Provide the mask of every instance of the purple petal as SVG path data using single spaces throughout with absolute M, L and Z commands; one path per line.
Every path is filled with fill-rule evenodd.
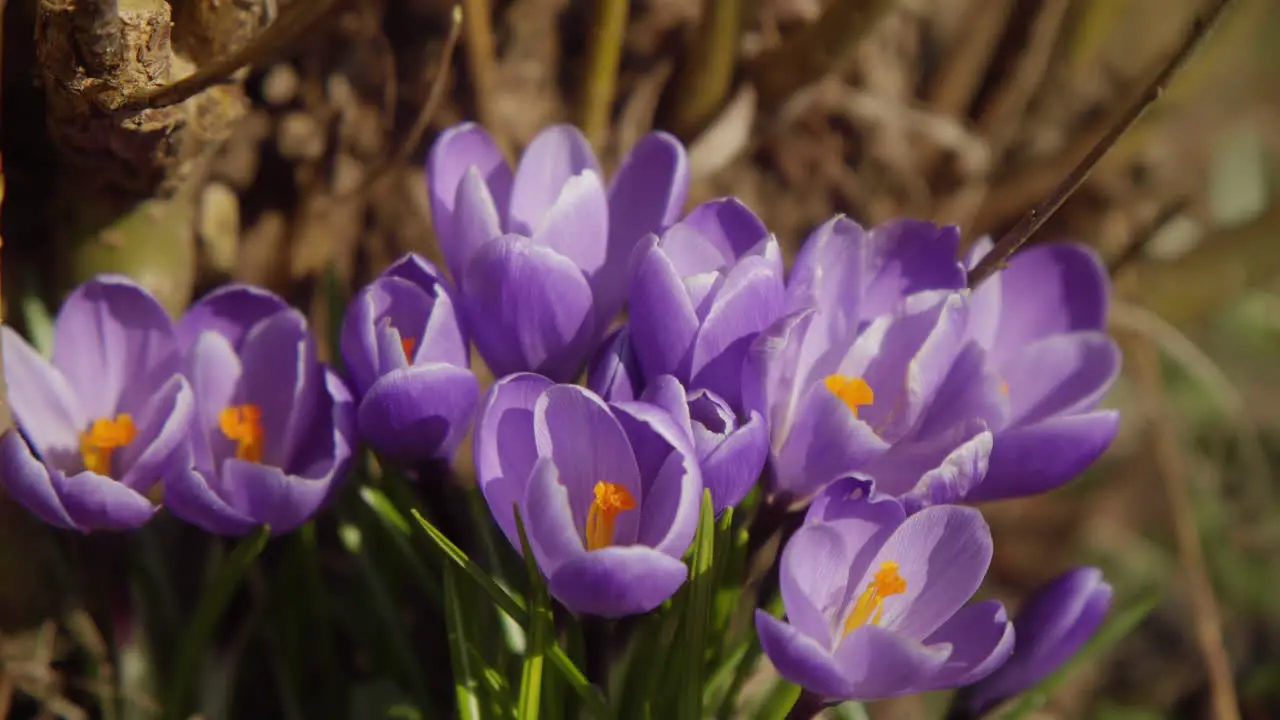
M 662 236 L 661 245 L 683 277 L 729 269 L 763 243 L 772 240 L 768 230 L 758 217 L 736 198 L 723 198 L 704 203 L 693 209 L 685 219 L 673 226 Z M 776 268 L 781 276 L 781 265 Z
M 82 412 L 77 398 L 63 376 L 12 329 L 5 325 L 0 327 L 0 342 L 3 348 L 3 365 L 8 391 L 8 399 L 17 423 L 36 452 L 47 461 L 61 464 L 64 459 L 68 468 L 74 465 L 78 454 L 80 432 L 89 425 L 89 419 Z
M 430 296 L 434 296 L 436 292 L 444 283 L 443 276 L 439 269 L 430 261 L 415 252 L 408 252 L 392 263 L 381 273 L 379 277 L 397 277 L 413 283 Z
M 644 508 L 645 496 L 638 467 L 629 441 L 621 426 L 605 404 L 597 396 L 582 388 L 570 385 L 558 385 L 547 389 L 538 399 L 534 409 L 534 431 L 539 457 L 552 457 L 559 472 L 560 483 L 567 489 L 574 519 L 579 532 L 584 532 L 587 516 L 593 501 L 595 485 L 599 482 L 610 482 L 624 487 L 635 499 L 638 510 Z M 618 514 L 613 541 L 620 546 L 635 543 L 641 512 L 630 511 Z
M 612 317 L 621 307 L 627 291 L 626 280 L 635 246 L 646 234 L 657 234 L 680 217 L 689 189 L 689 166 L 684 146 L 673 136 L 663 132 L 652 132 L 643 137 L 632 149 L 614 177 L 609 190 L 609 225 L 607 259 L 596 275 L 595 286 L 600 317 Z
M 1001 379 L 990 366 L 985 351 L 978 344 L 971 342 L 966 344 L 956 357 L 949 371 L 913 433 L 914 437 L 924 437 L 947 433 L 956 426 L 980 423 L 994 429 L 1007 427 L 1009 414 L 1009 396 L 1003 389 Z M 970 321 L 974 318 L 971 304 Z
M 716 513 L 740 503 L 756 484 L 762 472 L 768 455 L 769 443 L 768 431 L 761 415 L 753 411 L 745 423 L 732 432 L 700 459 L 704 485 L 711 491 Z
M 639 399 L 647 403 L 654 405 L 668 413 L 679 428 L 684 431 L 685 436 L 692 442 L 691 415 L 688 399 L 690 397 L 683 386 L 674 376 L 668 375 L 657 376 L 647 387 Z
M 240 354 L 243 369 L 237 402 L 256 404 L 261 409 L 261 423 L 265 433 L 262 462 L 290 472 L 294 469 L 295 459 L 305 448 L 301 447 L 309 438 L 309 432 L 319 399 L 324 391 L 324 372 L 316 357 L 316 350 L 305 319 L 297 310 L 283 311 L 256 325 L 245 338 Z
M 222 488 L 220 495 L 227 504 L 243 515 L 253 519 L 257 525 L 269 524 L 273 535 L 285 534 L 303 524 L 315 514 L 328 496 L 333 475 L 316 479 L 287 474 L 279 468 L 232 458 L 224 461 L 221 474 Z
M 557 198 L 531 236 L 534 243 L 547 247 L 568 258 L 595 284 L 595 275 L 603 265 L 606 258 L 609 218 L 604 186 L 599 174 L 589 172 L 569 178 Z
M 809 691 L 829 699 L 852 699 L 856 689 L 846 679 L 831 653 L 816 641 L 793 626 L 777 619 L 763 610 L 757 609 L 755 615 L 757 633 L 762 649 L 781 677 Z
M 847 546 L 843 535 L 835 527 L 819 524 L 807 524 L 796 531 L 784 548 L 779 566 L 779 584 L 788 622 L 803 634 L 813 639 L 826 650 L 831 651 L 837 638 L 833 624 L 835 619 L 841 616 L 848 593 L 849 572 L 853 557 L 859 548 Z
M 51 469 L 34 456 L 19 432 L 10 430 L 0 435 L 0 484 L 10 497 L 46 523 L 65 529 L 80 529 L 68 513 L 54 488 L 50 475 Z
M 1000 325 L 992 351 L 1002 366 L 1004 357 L 1031 342 L 1054 334 L 1082 330 L 1101 330 L 1105 326 L 1109 281 L 1104 267 L 1095 252 L 1086 246 L 1075 244 L 1042 244 L 1015 254 L 998 278 L 1002 300 Z
M 706 388 L 719 394 L 733 407 L 742 407 L 742 370 L 748 348 L 758 335 L 778 319 L 782 310 L 784 290 L 781 275 L 763 258 L 751 257 L 742 261 L 729 273 L 699 331 L 694 345 L 691 368 L 693 386 Z
M 851 555 L 843 582 L 848 583 L 849 577 L 860 578 L 866 574 L 872 560 L 895 530 L 902 524 L 906 517 L 901 504 L 891 497 L 875 493 L 872 481 L 851 475 L 828 484 L 814 499 L 806 515 L 805 527 L 817 525 L 832 528 L 840 534 Z M 850 592 L 861 592 L 863 586 L 849 586 Z M 842 614 L 843 606 L 835 610 L 833 618 Z M 850 595 L 844 599 L 845 605 L 853 599 Z
M 550 576 L 548 586 L 551 593 L 574 613 L 615 618 L 650 612 L 674 594 L 687 578 L 687 566 L 680 560 L 647 547 L 637 546 L 612 546 L 584 554 L 566 561 Z
M 1111 603 L 1112 589 L 1097 568 L 1076 568 L 1066 573 L 1036 592 L 1020 610 L 1014 622 L 1017 632 L 1017 642 L 1008 661 L 975 688 L 970 700 L 973 707 L 985 709 L 1028 689 L 1053 672 L 1079 651 L 1103 621 Z
M 134 490 L 112 479 L 92 472 L 86 471 L 67 477 L 56 471 L 49 476 L 52 484 L 64 507 L 76 526 L 86 530 L 132 530 L 147 524 L 158 509 L 148 498 Z
M 982 284 L 971 292 L 970 304 L 971 308 L 970 335 L 983 349 L 993 348 L 999 331 L 1003 301 L 1001 276 L 997 275 Z M 974 242 L 967 255 L 966 266 L 970 271 L 975 267 L 978 261 L 990 251 L 994 244 L 989 236 L 983 236 Z
M 788 284 L 788 312 L 795 312 L 808 307 L 821 308 L 824 314 L 823 332 L 831 335 L 831 345 L 846 346 L 851 343 L 860 324 L 862 299 L 869 279 L 867 270 L 866 233 L 858 224 L 842 216 L 835 216 L 814 230 L 803 243 L 794 263 Z
M 853 689 L 855 698 L 861 700 L 876 700 L 910 693 L 937 673 L 947 661 L 951 649 L 946 647 L 928 647 L 909 636 L 876 625 L 865 625 L 855 629 L 841 641 L 835 652 L 834 661 Z
M 115 459 L 115 472 L 120 483 L 136 491 L 144 493 L 169 475 L 187 469 L 179 466 L 181 460 L 190 460 L 184 447 L 195 425 L 196 411 L 194 394 L 186 379 L 180 375 L 173 377 L 158 389 L 136 418 L 137 433 L 133 442 L 118 450 Z
M 464 331 L 454 299 L 442 283 L 435 287 L 431 313 L 424 331 L 411 361 L 415 364 L 441 362 L 464 368 L 470 368 L 470 352 L 469 341 Z
M 867 234 L 867 243 L 870 247 L 866 268 L 869 278 L 863 299 L 862 316 L 868 319 L 892 310 L 902 298 L 921 291 L 944 289 L 957 290 L 965 287 L 967 278 L 963 266 L 956 259 L 960 237 L 959 229 L 954 226 L 938 226 L 926 221 L 905 219 L 885 223 L 874 228 Z
M 643 382 L 631 345 L 629 328 L 625 324 L 615 329 L 604 341 L 597 351 L 589 366 L 586 386 L 607 402 L 622 402 L 636 400 L 643 391 Z
M 506 217 L 513 178 L 510 168 L 497 145 L 487 131 L 477 124 L 468 122 L 456 125 L 443 132 L 434 143 L 427 161 L 427 171 L 433 221 L 438 239 L 448 259 L 451 255 L 447 247 L 455 241 L 455 205 L 464 176 L 473 166 L 494 201 L 498 217 Z
M 341 329 L 340 340 L 343 359 L 354 383 L 357 394 L 362 396 L 380 376 L 410 364 L 400 339 L 408 339 L 419 349 L 434 304 L 433 299 L 414 283 L 395 277 L 382 277 L 375 280 L 359 292 L 348 306 Z M 383 341 L 382 336 L 390 337 L 390 342 Z
M 797 360 L 805 338 L 815 318 L 816 310 L 806 309 L 782 317 L 758 336 L 749 349 L 743 366 L 743 409 L 759 411 L 766 418 L 775 446 L 780 444 L 789 431 L 795 407 L 805 387 L 797 384 L 797 378 L 805 372 L 799 368 Z
M 233 454 L 234 444 L 220 432 L 219 414 L 233 404 L 242 373 L 241 361 L 230 342 L 223 335 L 211 332 L 199 336 L 188 353 L 186 374 L 190 383 L 195 401 L 195 417 L 191 434 L 195 464 L 204 472 L 213 474 L 221 464 L 221 459 Z
M 523 499 L 527 480 L 538 457 L 534 431 L 534 409 L 538 398 L 554 384 L 545 377 L 529 373 L 521 373 L 502 378 L 495 383 L 485 397 L 477 414 L 473 451 L 478 483 L 498 524 L 514 547 L 521 546 L 513 517 L 505 510 Z
M 981 502 L 1036 494 L 1054 489 L 1078 475 L 1102 455 L 1116 435 L 1119 425 L 1119 412 L 1112 410 L 1103 410 L 1086 414 L 1054 418 L 1038 424 L 1004 431 L 996 436 L 985 479 L 968 493 L 968 502 Z
M 502 217 L 490 189 L 478 168 L 470 168 L 464 175 L 458 189 L 450 237 L 440 236 L 441 246 L 455 283 L 461 289 L 464 285 L 466 267 L 477 250 L 491 240 L 503 234 Z
M 550 577 L 564 563 L 586 553 L 583 538 L 579 533 L 570 504 L 569 493 L 559 481 L 559 475 L 555 463 L 548 458 L 540 458 L 535 464 L 528 480 L 521 510 L 531 548 L 544 575 Z
M 699 321 L 680 276 L 668 256 L 657 246 L 654 238 L 648 237 L 637 248 L 637 260 L 630 281 L 628 301 L 630 310 L 629 321 L 633 344 L 639 366 L 644 377 L 650 379 L 667 373 L 687 379 L 690 356 L 699 326 Z
M 507 235 L 489 242 L 473 255 L 466 271 L 466 313 L 476 346 L 496 377 L 529 369 L 560 381 L 572 380 L 586 362 L 595 333 L 591 290 L 580 270 L 567 258 L 516 235 Z
M 532 236 L 571 178 L 589 170 L 602 178 L 603 174 L 591 146 L 581 132 L 571 125 L 561 124 L 544 128 L 524 151 L 516 171 L 511 196 L 508 231 L 526 236 Z
M 637 541 L 677 558 L 683 557 L 696 532 L 703 485 L 696 457 L 693 450 L 687 424 L 682 427 L 669 413 L 657 406 L 646 402 L 618 403 L 613 406 L 618 421 L 626 433 L 639 466 L 644 496 Z
M 1001 368 L 1009 391 L 1011 425 L 1030 425 L 1057 415 L 1090 411 L 1096 407 L 1119 375 L 1121 356 L 1115 341 L 1102 332 L 1088 331 L 1051 336 L 1032 343 L 1011 354 Z
M 905 593 L 889 598 L 884 602 L 881 626 L 906 637 L 922 640 L 935 631 L 969 600 L 982 582 L 992 557 L 992 543 L 990 530 L 979 512 L 973 508 L 956 506 L 940 506 L 927 508 L 907 518 L 882 546 L 855 587 L 866 587 L 882 564 L 887 561 L 896 562 L 907 586 Z
M 916 688 L 915 692 L 954 688 L 970 684 L 984 678 L 1007 661 L 1015 646 L 1015 632 L 1003 605 L 997 601 L 986 601 L 964 607 L 924 641 L 929 646 L 944 644 L 951 645 L 951 653 L 945 666 L 922 686 Z
M 58 368 L 80 400 L 80 406 L 88 419 L 112 417 L 119 412 L 136 413 L 146 401 L 157 377 L 165 379 L 179 368 L 179 349 L 172 321 L 159 303 L 143 289 L 123 276 L 98 276 L 80 286 L 64 301 L 54 325 L 53 366 Z
M 806 498 L 836 478 L 859 471 L 890 447 L 866 422 L 856 417 L 842 400 L 821 385 L 813 385 L 801 401 L 793 423 L 774 459 L 776 490 L 790 493 L 799 499 Z
M 231 506 L 214 491 L 203 473 L 192 470 L 172 475 L 165 480 L 164 497 L 166 508 L 176 516 L 211 533 L 233 537 L 245 535 L 257 528 L 260 523 Z
M 215 332 L 225 337 L 237 349 L 248 330 L 258 322 L 288 307 L 287 303 L 277 295 L 267 290 L 249 285 L 233 284 L 218 288 L 206 295 L 190 307 L 177 324 L 176 333 L 182 348 L 190 348 L 203 332 Z
M 948 431 L 912 442 L 899 442 L 870 465 L 866 473 L 875 478 L 877 490 L 899 498 L 910 515 L 927 506 L 962 502 L 970 490 L 984 479 L 993 445 L 993 436 L 980 421 L 956 426 Z
M 430 363 L 406 368 L 386 374 L 371 387 L 359 404 L 357 420 L 360 436 L 378 452 L 407 463 L 420 463 L 435 457 L 450 462 L 459 444 L 468 431 L 475 411 L 479 393 L 478 381 L 470 370 L 443 363 Z

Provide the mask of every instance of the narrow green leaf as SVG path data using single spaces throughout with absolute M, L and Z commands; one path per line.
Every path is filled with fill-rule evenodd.
M 517 504 L 513 510 L 530 584 L 529 599 L 530 603 L 528 643 L 523 666 L 521 686 L 517 707 L 517 719 L 522 720 L 538 720 L 540 712 L 544 655 L 546 646 L 550 644 L 550 612 L 546 589 L 526 534 L 526 530 Z
M 21 311 L 27 333 L 33 347 L 44 356 L 49 357 L 52 351 L 54 330 L 52 317 L 42 299 L 34 292 L 29 292 L 21 298 L 20 305 Z
M 224 611 L 248 570 L 264 548 L 270 535 L 270 528 L 264 525 L 254 533 L 243 538 L 231 553 L 220 563 L 206 587 L 181 640 L 163 707 L 166 719 L 179 720 L 186 717 L 190 708 L 190 696 L 211 638 Z
M 1032 689 L 1024 693 L 1016 699 L 989 713 L 987 717 L 997 717 L 1001 720 L 1019 720 L 1030 716 L 1047 705 L 1053 694 L 1076 668 L 1088 660 L 1102 655 L 1130 633 L 1157 607 L 1161 600 L 1161 594 L 1153 591 L 1141 597 L 1121 612 L 1112 615 L 1074 657 Z
M 481 719 L 480 701 L 477 695 L 478 682 L 472 660 L 467 648 L 466 622 L 464 616 L 465 603 L 458 588 L 456 578 L 457 569 L 451 564 L 445 564 L 444 571 L 445 616 L 458 713 L 460 720 L 477 720 Z
M 712 498 L 710 490 L 704 490 L 700 520 L 694 541 L 694 550 L 688 588 L 689 599 L 685 607 L 685 620 L 683 632 L 685 651 L 685 675 L 681 697 L 679 718 L 697 718 L 702 716 L 703 679 L 706 654 L 707 627 L 711 620 L 710 615 L 716 580 L 714 570 L 716 523 Z
M 846 701 L 834 707 L 833 711 L 836 718 L 840 720 L 870 720 L 870 715 L 863 704 L 855 701 Z
M 441 604 L 442 591 L 432 572 L 414 549 L 411 541 L 412 531 L 408 520 L 381 490 L 366 485 L 360 488 L 360 498 L 371 510 L 386 531 L 386 535 L 401 557 L 411 577 L 433 603 L 437 606 Z
M 799 686 L 779 678 L 773 684 L 769 692 L 760 702 L 754 715 L 757 720 L 784 720 L 801 696 L 802 690 Z
M 413 509 L 411 513 L 446 560 L 455 564 L 484 591 L 498 608 L 526 628 L 529 624 L 529 614 L 521 603 L 500 586 L 417 510 Z M 547 652 L 547 658 L 575 691 L 585 701 L 592 716 L 600 718 L 612 717 L 612 713 L 600 690 L 588 681 L 582 672 L 558 646 L 551 646 Z M 362 487 L 362 493 L 369 489 Z

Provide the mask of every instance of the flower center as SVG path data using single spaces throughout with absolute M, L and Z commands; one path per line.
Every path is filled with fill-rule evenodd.
M 407 362 L 412 363 L 414 352 L 418 341 L 413 338 L 407 337 L 401 337 L 401 346 Z
M 235 458 L 260 464 L 262 458 L 264 433 L 261 422 L 261 410 L 256 404 L 242 404 L 224 409 L 219 415 L 219 427 L 224 435 L 237 443 Z
M 898 563 L 891 561 L 885 561 L 855 603 L 854 609 L 844 624 L 843 635 L 847 635 L 855 629 L 867 624 L 878 625 L 882 616 L 884 599 L 891 596 L 905 593 L 907 586 L 905 579 L 898 573 Z
M 826 376 L 824 383 L 827 389 L 846 404 L 856 418 L 858 414 L 858 407 L 866 405 L 871 405 L 874 400 L 874 393 L 866 381 L 861 378 L 853 378 L 837 374 Z
M 97 418 L 80 437 L 80 451 L 85 470 L 109 477 L 113 451 L 130 443 L 135 439 L 137 431 L 130 414 L 119 414 L 114 418 Z
M 613 544 L 617 516 L 621 513 L 636 509 L 635 497 L 624 487 L 618 484 L 601 481 L 594 486 L 594 498 L 588 512 L 586 526 L 586 545 L 588 551 L 604 548 Z

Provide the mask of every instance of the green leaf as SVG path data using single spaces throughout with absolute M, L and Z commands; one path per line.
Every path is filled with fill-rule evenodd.
M 410 576 L 436 606 L 441 604 L 442 591 L 431 570 L 414 549 L 411 540 L 411 527 L 408 520 L 382 491 L 366 485 L 360 488 L 360 498 L 372 511 L 405 564 Z
M 522 720 L 538 720 L 541 707 L 541 695 L 543 679 L 543 665 L 546 646 L 550 644 L 550 611 L 546 588 L 525 531 L 525 527 L 517 504 L 513 510 L 530 584 L 529 598 L 531 603 L 530 611 L 528 640 L 523 667 L 521 685 L 517 708 L 517 719 Z
M 21 312 L 32 346 L 45 357 L 49 357 L 52 351 L 54 330 L 52 318 L 43 300 L 34 292 L 29 292 L 21 297 Z
M 458 713 L 460 720 L 477 720 L 481 719 L 480 701 L 477 695 L 478 682 L 474 666 L 467 645 L 466 624 L 464 616 L 465 601 L 457 585 L 456 577 L 457 569 L 451 564 L 445 564 L 444 571 L 445 616 Z
M 685 647 L 686 666 L 680 705 L 679 718 L 697 718 L 702 716 L 703 678 L 706 654 L 705 650 L 716 579 L 714 572 L 716 526 L 714 507 L 710 490 L 704 490 L 701 508 L 701 516 L 694 542 L 694 549 L 688 589 L 689 600 L 685 606 L 685 621 L 682 643 Z
M 1113 614 L 1075 656 L 1056 671 L 1043 680 L 1038 685 L 1002 707 L 1009 709 L 1002 711 L 999 707 L 987 717 L 997 717 L 1003 720 L 1016 720 L 1028 717 L 1047 705 L 1053 694 L 1065 681 L 1074 670 L 1090 659 L 1101 656 L 1136 628 L 1158 605 L 1161 599 L 1160 593 L 1153 591 L 1143 596 L 1119 613 Z
M 754 716 L 758 720 L 784 720 L 801 696 L 802 690 L 799 686 L 779 678 L 773 684 L 769 692 L 761 701 Z
M 181 720 L 186 717 L 190 708 L 191 692 L 216 626 L 236 590 L 247 572 L 264 548 L 270 535 L 270 527 L 265 525 L 254 533 L 243 538 L 231 553 L 220 563 L 206 587 L 181 640 L 164 705 L 165 717 L 171 720 Z
M 524 627 L 529 627 L 529 615 L 524 606 L 496 582 L 415 508 L 411 513 L 445 559 L 457 565 L 490 599 L 500 609 Z M 582 672 L 559 647 L 554 645 L 548 649 L 547 658 L 586 704 L 592 715 L 599 718 L 610 718 L 612 714 L 600 690 L 589 682 Z M 362 488 L 360 493 L 365 494 L 370 488 Z

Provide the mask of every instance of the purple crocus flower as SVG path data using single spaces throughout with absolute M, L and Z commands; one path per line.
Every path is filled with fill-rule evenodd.
M 1012 655 L 1006 663 L 972 688 L 969 700 L 975 714 L 979 714 L 1007 699 L 1028 690 L 1057 669 L 1078 652 L 1104 621 L 1111 604 L 1114 589 L 1103 578 L 1101 570 L 1093 567 L 1079 567 L 1065 573 L 1038 590 L 1019 610 L 1014 620 L 1017 640 Z
M 181 358 L 173 324 L 159 303 L 143 289 L 123 276 L 102 275 L 78 287 L 64 302 L 55 321 L 52 363 L 48 361 L 7 325 L 2 326 L 4 369 L 10 403 L 19 429 L 0 436 L 0 482 L 11 496 L 40 519 L 58 527 L 82 531 L 132 529 L 147 523 L 158 508 L 146 496 L 160 480 L 183 471 L 184 446 L 196 412 L 192 389 L 180 374 Z
M 490 135 L 478 125 L 465 123 L 444 131 L 431 150 L 428 168 L 433 221 L 478 350 L 497 377 L 520 371 L 535 371 L 562 382 L 574 378 L 625 299 L 627 270 L 636 243 L 648 233 L 657 232 L 678 218 L 688 191 L 689 177 L 686 153 L 679 141 L 666 133 L 651 133 L 636 144 L 606 191 L 600 166 L 587 141 L 576 128 L 561 124 L 544 129 L 525 150 L 514 175 Z
M 1013 647 L 1014 631 L 1002 605 L 997 600 L 965 605 L 982 582 L 992 557 L 991 531 L 976 509 L 959 506 L 929 507 L 909 517 L 894 499 L 871 495 L 871 481 L 852 477 L 834 482 L 814 500 L 803 525 L 785 546 L 780 563 L 780 586 L 787 617 L 786 623 L 759 609 L 755 620 L 762 648 L 782 677 L 830 700 L 872 700 L 969 684 L 986 676 L 1007 659 Z
M 639 398 L 644 389 L 644 383 L 632 347 L 631 335 L 628 327 L 624 322 L 606 337 L 589 364 L 586 383 L 587 387 L 609 402 L 629 401 Z
M 267 523 L 275 534 L 291 531 L 311 517 L 328 498 L 348 465 L 354 439 L 354 404 L 349 390 L 337 375 L 320 363 L 304 317 L 268 291 L 237 285 L 217 290 L 192 307 L 179 325 L 180 335 L 187 339 L 187 375 L 193 387 L 197 409 L 191 444 L 195 469 L 167 478 L 165 489 L 166 505 L 178 516 L 213 533 L 239 536 Z
M 404 462 L 414 463 L 436 458 L 449 462 L 471 423 L 479 393 L 478 381 L 469 368 L 469 348 L 455 314 L 452 297 L 433 265 L 412 253 L 395 263 L 355 296 L 345 315 L 341 335 L 342 354 L 358 400 L 357 425 L 361 437 L 372 449 Z
M 690 389 L 710 389 L 736 409 L 742 406 L 742 367 L 749 344 L 781 315 L 784 307 L 783 265 L 779 245 L 760 220 L 738 200 L 729 198 L 704 203 L 659 236 L 649 236 L 640 243 L 629 287 L 630 330 L 641 374 L 649 379 L 670 373 Z
M 663 407 L 640 401 L 609 403 L 579 386 L 555 384 L 540 375 L 520 372 L 497 381 L 483 400 L 476 425 L 475 460 L 479 484 L 500 527 L 517 550 L 520 546 L 514 518 L 515 506 L 519 507 L 535 557 L 553 595 L 574 612 L 615 618 L 648 612 L 673 595 L 687 577 L 687 568 L 681 559 L 695 536 L 702 485 L 697 460 L 686 433 Z
M 1042 244 L 1015 254 L 1006 268 L 974 291 L 971 336 L 987 352 L 988 362 L 1003 392 L 1007 408 L 1001 421 L 991 425 L 997 436 L 985 479 L 968 495 L 971 501 L 993 500 L 1044 492 L 1063 484 L 1083 471 L 1103 453 L 1118 432 L 1119 413 L 1096 408 L 1119 374 L 1121 356 L 1115 341 L 1104 332 L 1110 291 L 1108 273 L 1094 252 L 1081 244 Z M 971 268 L 992 248 L 989 238 L 977 243 L 969 260 Z

